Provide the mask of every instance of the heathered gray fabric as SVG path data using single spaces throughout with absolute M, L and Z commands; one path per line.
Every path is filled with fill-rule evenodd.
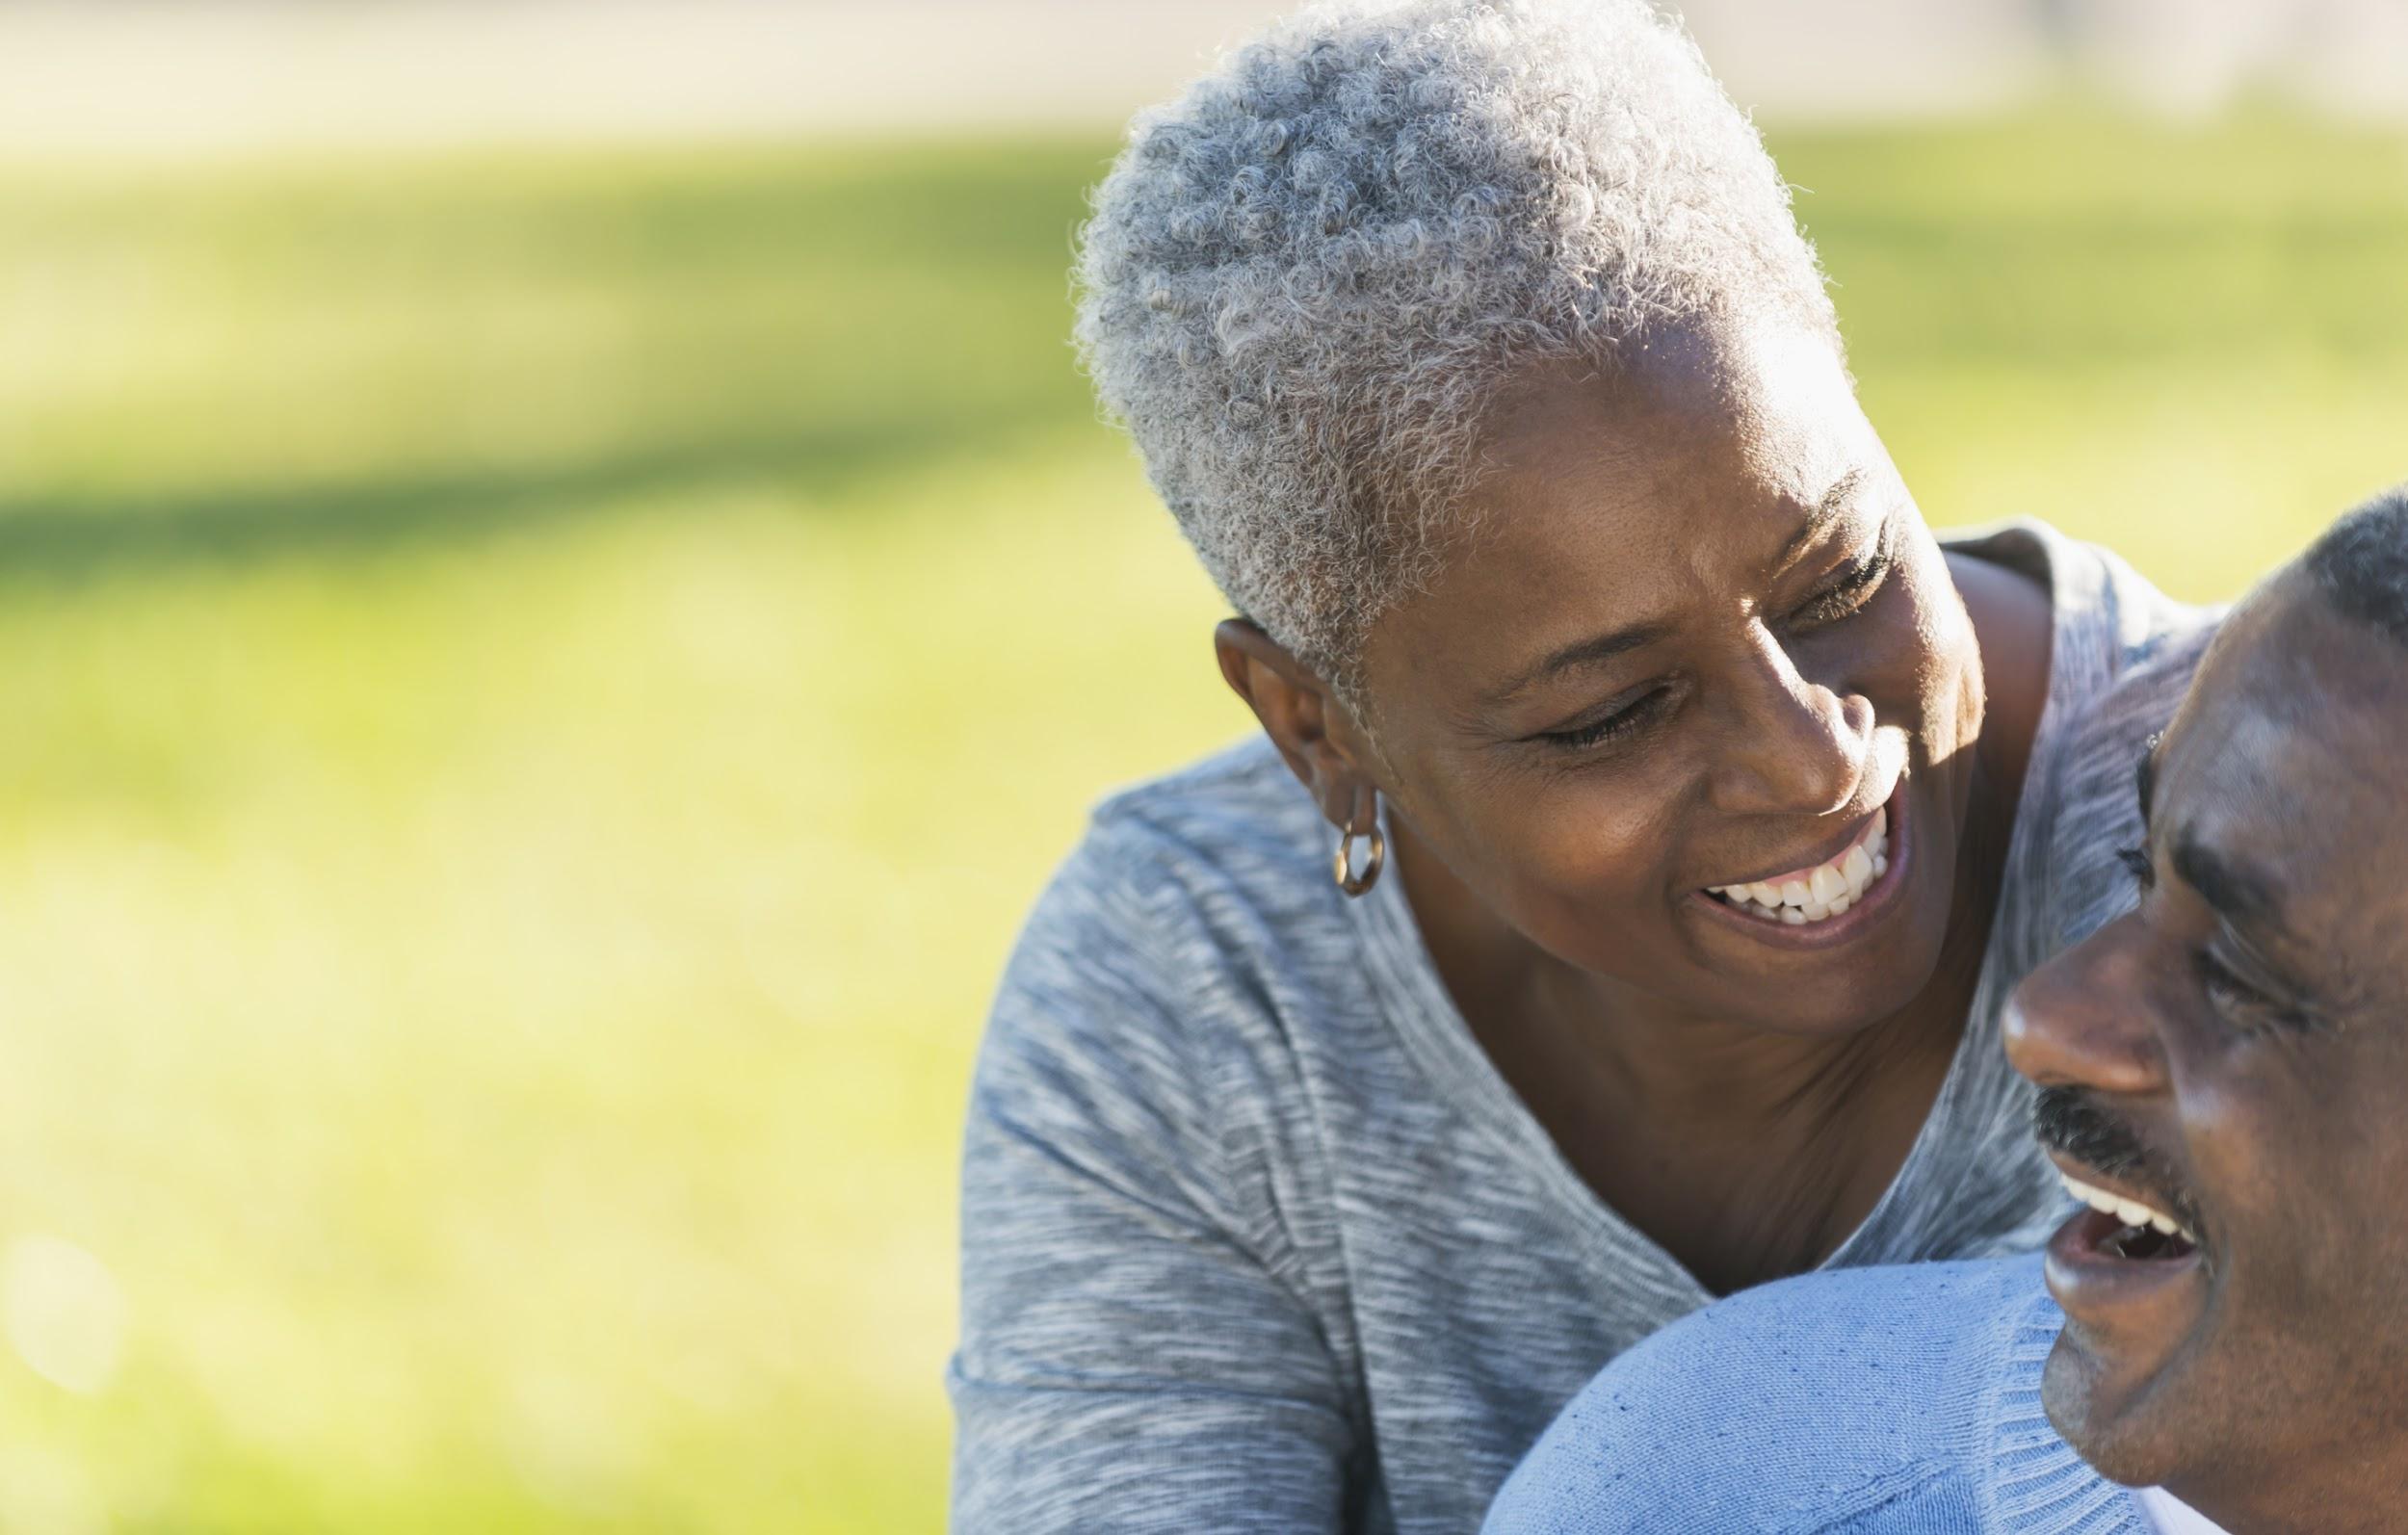
M 1263 1531 L 1474 1532 L 1498 1486 L 1557 1411 L 1609 1359 L 1713 1299 L 1679 1263 L 1593 1196 L 1479 1048 L 1434 971 L 1396 880 L 1349 902 L 1331 884 L 1326 828 L 1276 755 L 1259 741 L 1110 799 L 1034 911 L 1001 986 L 973 1083 L 964 1164 L 962 1338 L 949 1378 L 957 1421 L 953 1522 L 961 1532 Z M 2055 595 L 2052 672 L 1990 949 L 1962 1044 L 1924 1130 L 1888 1193 L 1826 1266 L 1993 1256 L 2036 1246 L 2060 1206 L 2056 1179 L 2028 1135 L 2028 1088 L 2003 1064 L 1997 1011 L 2017 978 L 2114 906 L 2113 846 L 2132 822 L 2130 750 L 2171 711 L 2175 689 L 2143 689 L 2112 729 L 2087 717 L 2119 675 L 2168 647 L 2189 654 L 2208 615 L 2169 602 L 2112 555 L 2022 522 L 1950 546 L 2043 579 Z

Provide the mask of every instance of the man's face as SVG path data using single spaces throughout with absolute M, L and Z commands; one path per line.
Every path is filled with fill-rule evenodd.
M 2045 1372 L 2048 1415 L 2077 1451 L 2115 1481 L 2165 1484 L 2213 1515 L 2296 1520 L 2306 1490 L 2365 1486 L 2372 1470 L 2396 1478 L 2408 1436 L 2408 656 L 2387 638 L 2333 613 L 2307 579 L 2291 571 L 2265 588 L 2229 621 L 2145 772 L 2147 829 L 2139 906 L 2026 981 L 2006 1025 L 2012 1062 L 2043 1088 L 2039 1134 L 2068 1178 L 2172 1219 L 2174 1236 L 2095 1210 L 2075 1217 L 2051 1242 L 2046 1274 L 2067 1321 Z

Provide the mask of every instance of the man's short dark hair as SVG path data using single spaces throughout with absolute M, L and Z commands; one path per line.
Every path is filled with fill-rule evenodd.
M 2304 557 L 2304 566 L 2318 590 L 2343 615 L 2379 629 L 2396 642 L 2408 646 L 2408 485 L 2400 486 L 2343 516 L 2314 543 Z

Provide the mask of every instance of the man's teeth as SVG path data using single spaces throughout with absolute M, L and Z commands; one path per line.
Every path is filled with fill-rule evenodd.
M 1887 817 L 1885 807 L 1875 810 L 1871 834 L 1833 860 L 1781 885 L 1762 882 L 1709 888 L 1742 911 L 1795 926 L 1822 921 L 1847 912 L 1868 886 L 1887 872 Z
M 2146 1205 L 2100 1189 L 2060 1172 L 2060 1179 L 2068 1192 L 2077 1200 L 2095 1210 L 2114 1215 L 2128 1226 L 2137 1228 L 2148 1227 L 2196 1245 L 2197 1237 L 2187 1227 Z

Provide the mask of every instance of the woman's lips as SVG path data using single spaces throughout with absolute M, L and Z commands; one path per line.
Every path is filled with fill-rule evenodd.
M 1886 803 L 1877 806 L 1864 818 L 1856 829 L 1835 853 L 1815 863 L 1763 879 L 1719 888 L 1726 891 L 1738 891 L 1743 887 L 1769 886 L 1777 888 L 1793 881 L 1810 881 L 1817 869 L 1835 868 L 1845 862 L 1848 852 L 1876 839 L 1886 841 Z
M 1889 840 L 1887 807 L 1875 807 L 1837 851 L 1816 864 L 1755 881 L 1710 888 L 1710 893 L 1747 914 L 1794 925 L 1843 915 L 1887 871 Z
M 1862 852 L 1871 874 L 1836 913 L 1823 901 L 1820 919 L 1806 917 L 1807 906 L 1784 909 L 1795 912 L 1796 920 L 1771 913 L 1752 899 L 1740 903 L 1700 889 L 1688 898 L 1705 907 L 1711 918 L 1765 943 L 1796 950 L 1843 945 L 1870 928 L 1897 904 L 1912 870 L 1915 838 L 1902 776 L 1888 801 L 1876 810 L 1838 854 L 1842 864 Z M 1876 858 L 1871 851 L 1876 830 L 1887 837 L 1886 851 Z

